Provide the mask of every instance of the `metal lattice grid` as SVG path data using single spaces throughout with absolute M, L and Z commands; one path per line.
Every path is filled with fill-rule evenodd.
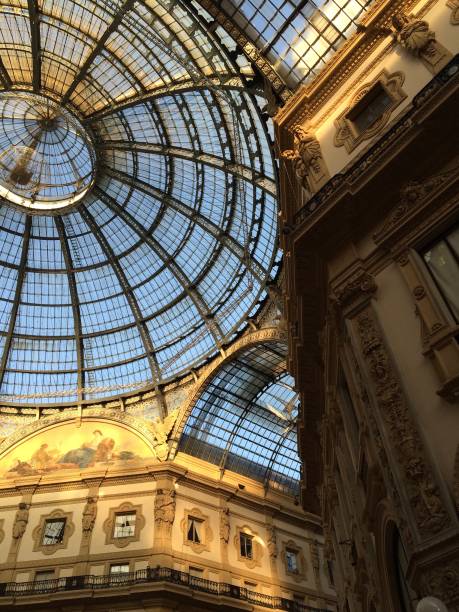
M 0 208 L 0 351 L 0 394 L 6 402 L 56 403 L 94 400 L 168 382 L 197 366 L 234 338 L 265 297 L 265 285 L 276 274 L 277 192 L 274 163 L 269 138 L 255 99 L 244 90 L 244 81 L 236 65 L 185 0 L 102 1 L 9 0 L 0 4 L 0 81 L 7 96 L 37 95 L 73 115 L 93 139 L 96 163 L 95 180 L 77 206 L 63 214 L 30 215 L 2 200 Z
M 270 62 L 284 80 L 288 86 L 294 88 L 300 83 L 306 82 L 318 74 L 328 60 L 355 31 L 358 21 L 374 0 L 220 0 L 216 2 L 247 36 Z
M 292 494 L 297 494 L 300 475 L 300 463 L 297 450 L 296 419 L 298 412 L 298 397 L 293 387 L 294 380 L 285 370 L 286 346 L 281 343 L 264 343 L 244 350 L 232 361 L 222 366 L 206 387 L 195 403 L 181 438 L 179 450 L 218 465 L 222 471 L 227 469 L 261 481 L 268 487 Z

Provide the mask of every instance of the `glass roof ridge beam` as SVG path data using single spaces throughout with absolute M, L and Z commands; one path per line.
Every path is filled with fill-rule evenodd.
M 90 123 L 104 118 L 109 115 L 125 110 L 134 106 L 164 97 L 171 96 L 173 97 L 175 93 L 187 93 L 192 91 L 205 90 L 211 90 L 209 83 L 212 83 L 214 87 L 224 90 L 234 90 L 238 91 L 244 89 L 244 84 L 241 78 L 235 75 L 219 75 L 219 77 L 207 77 L 205 82 L 200 83 L 195 79 L 190 79 L 173 82 L 146 92 L 140 95 L 136 94 L 111 105 L 107 108 L 99 110 L 88 116 L 83 120 L 83 123 Z
M 103 145 L 98 147 L 98 150 L 112 149 L 117 150 L 131 150 L 148 153 L 157 153 L 166 156 L 173 156 L 198 162 L 215 168 L 224 170 L 241 178 L 253 183 L 261 189 L 268 192 L 275 197 L 277 194 L 277 187 L 275 181 L 264 175 L 261 175 L 251 168 L 243 164 L 227 160 L 211 154 L 173 146 L 165 146 L 160 144 L 138 143 L 134 143 L 119 141 L 109 141 L 105 140 Z
M 268 81 L 276 93 L 285 101 L 292 95 L 290 88 L 282 77 L 273 66 L 271 62 L 235 21 L 235 20 L 226 13 L 224 9 L 217 5 L 216 0 L 197 0 L 200 5 L 211 15 L 228 35 L 238 44 L 241 49 L 241 53 L 245 55 L 249 62 L 257 68 Z
M 101 198 L 111 210 L 117 213 L 126 223 L 132 229 L 138 233 L 141 238 L 155 251 L 183 288 L 185 292 L 191 299 L 217 344 L 220 345 L 224 338 L 223 332 L 218 325 L 204 299 L 198 291 L 193 287 L 193 283 L 189 279 L 171 259 L 167 253 L 155 239 L 143 229 L 141 225 L 110 196 L 97 187 L 96 188 L 97 192 Z
M 65 232 L 64 223 L 59 215 L 54 218 L 60 241 L 64 260 L 66 267 L 73 312 L 77 360 L 77 388 L 78 402 L 84 400 L 82 390 L 85 386 L 84 373 L 84 346 L 82 336 L 82 329 L 80 311 L 80 306 L 77 287 L 73 267 L 73 262 Z
M 122 178 L 128 181 L 139 190 L 160 200 L 163 200 L 174 209 L 196 222 L 197 224 L 223 243 L 242 263 L 246 263 L 246 255 L 243 247 L 233 238 L 229 234 L 222 232 L 221 228 L 205 217 L 201 213 L 170 195 L 166 194 L 160 190 L 151 186 L 137 178 L 134 179 L 125 173 L 119 170 L 114 171 L 104 165 L 104 171 L 109 175 L 116 179 Z M 250 271 L 261 284 L 265 283 L 267 272 L 256 260 L 250 259 Z
M 38 2 L 37 0 L 27 0 L 29 16 L 31 37 L 32 59 L 32 70 L 33 90 L 35 93 L 39 93 L 41 89 L 41 51 L 40 28 L 40 22 Z
M 112 22 L 101 36 L 98 42 L 84 62 L 76 76 L 61 99 L 61 104 L 63 105 L 67 103 L 78 85 L 84 78 L 88 72 L 94 60 L 100 53 L 103 49 L 108 39 L 117 29 L 121 23 L 125 15 L 135 4 L 136 0 L 125 0 L 124 4 L 123 4 L 115 15 Z
M 146 326 L 142 319 L 141 311 L 136 298 L 127 280 L 124 272 L 121 266 L 117 260 L 111 247 L 92 216 L 86 208 L 81 208 L 81 215 L 84 220 L 92 231 L 103 251 L 113 269 L 131 309 L 140 336 L 144 346 L 152 375 L 153 383 L 158 386 L 161 379 L 161 372 L 154 351 L 153 342 Z
M 20 300 L 26 272 L 25 272 L 29 249 L 32 224 L 32 217 L 28 214 L 26 217 L 20 264 L 19 264 L 17 281 L 9 323 L 7 334 L 5 341 L 3 352 L 0 364 L 0 387 L 2 386 L 9 354 L 12 342 L 14 330 L 16 324 L 16 320 L 20 304 Z

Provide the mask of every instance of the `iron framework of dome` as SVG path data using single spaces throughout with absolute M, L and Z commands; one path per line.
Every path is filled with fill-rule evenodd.
M 236 358 L 225 363 L 207 384 L 195 402 L 180 440 L 179 450 L 219 466 L 221 471 L 229 470 L 260 481 L 268 488 L 291 494 L 299 494 L 300 466 L 297 448 L 296 420 L 298 415 L 298 395 L 295 391 L 293 378 L 285 370 L 286 346 L 282 341 L 257 344 L 240 352 Z
M 245 91 L 245 81 L 237 64 L 193 8 L 196 4 L 178 0 L 111 1 L 41 0 L 12 0 L 0 3 L 0 112 L 4 111 L 0 147 L 0 288 L 0 394 L 3 401 L 30 403 L 90 401 L 151 385 L 156 387 L 188 372 L 233 339 L 257 309 L 276 268 L 276 180 L 269 138 L 254 97 Z

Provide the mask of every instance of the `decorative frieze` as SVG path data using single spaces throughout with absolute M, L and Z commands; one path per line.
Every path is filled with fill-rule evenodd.
M 379 411 L 387 431 L 387 437 L 390 442 L 399 466 L 410 508 L 420 536 L 423 539 L 440 532 L 451 524 L 451 518 L 446 509 L 428 461 L 426 460 L 423 446 L 418 432 L 414 424 L 402 389 L 388 353 L 374 313 L 371 308 L 367 308 L 356 317 L 355 328 L 359 338 L 363 357 L 373 384 Z

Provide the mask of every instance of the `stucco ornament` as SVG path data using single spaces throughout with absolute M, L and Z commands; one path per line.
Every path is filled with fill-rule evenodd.
M 277 539 L 275 530 L 273 526 L 268 526 L 267 529 L 268 534 L 267 541 L 267 546 L 269 554 L 271 559 L 277 558 L 278 554 Z
M 167 459 L 169 452 L 168 437 L 177 419 L 179 413 L 179 409 L 175 409 L 162 420 L 158 416 L 150 425 L 154 438 L 153 446 L 157 457 L 160 461 L 164 461 Z
M 228 544 L 230 531 L 229 508 L 225 506 L 220 512 L 220 540 L 226 544 Z
M 293 163 L 296 175 L 304 187 L 309 190 L 310 186 L 308 180 L 310 172 L 318 175 L 322 173 L 322 155 L 319 142 L 311 132 L 299 126 L 294 129 L 294 148 L 282 152 L 282 157 L 291 160 Z
M 83 511 L 82 520 L 82 528 L 83 532 L 87 534 L 91 532 L 94 526 L 95 521 L 97 513 L 96 498 L 88 498 L 85 507 Z
M 15 521 L 13 527 L 13 539 L 20 539 L 25 532 L 28 521 L 29 513 L 28 505 L 22 501 L 19 505 L 18 510 L 15 517 Z
M 429 29 L 429 24 L 425 21 L 401 13 L 392 17 L 392 22 L 395 29 L 395 36 L 397 41 L 412 54 L 417 56 L 424 52 L 426 52 L 435 40 L 435 33 Z M 436 51 L 432 48 L 433 53 Z
M 155 499 L 155 524 L 157 529 L 163 531 L 166 535 L 171 534 L 173 522 L 175 518 L 176 503 L 175 496 L 176 498 L 176 493 L 174 489 L 158 489 Z

